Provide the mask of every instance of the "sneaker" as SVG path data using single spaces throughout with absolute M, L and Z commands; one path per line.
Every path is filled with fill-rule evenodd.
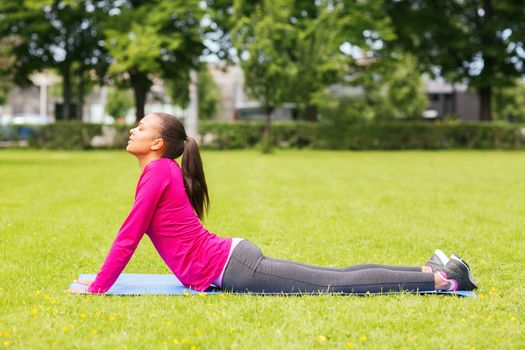
M 451 259 L 454 259 L 459 261 L 465 265 L 467 267 L 468 271 L 472 271 L 470 269 L 470 267 L 461 257 L 454 253 L 451 255 Z
M 443 251 L 439 249 L 436 249 L 434 253 L 425 266 L 429 266 L 434 273 L 441 270 L 445 267 L 449 260 L 449 259 Z
M 446 276 L 441 276 L 449 281 L 452 280 L 457 284 L 452 283 L 452 290 L 462 290 L 469 291 L 478 288 L 477 283 L 473 277 L 471 273 L 470 269 L 467 263 L 462 259 L 454 254 L 444 267 L 439 270 L 445 273 Z

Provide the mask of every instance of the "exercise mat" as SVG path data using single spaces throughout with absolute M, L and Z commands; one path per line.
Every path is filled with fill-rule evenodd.
M 118 278 L 114 284 L 104 295 L 143 295 L 147 294 L 156 295 L 172 295 L 205 294 L 231 294 L 232 292 L 220 289 L 212 286 L 203 292 L 196 291 L 186 287 L 172 274 L 146 274 L 122 273 Z M 417 292 L 405 291 L 388 291 L 390 292 L 370 293 L 332 293 L 338 295 L 342 294 L 362 296 L 366 295 L 405 294 L 446 294 L 477 298 L 476 292 L 470 291 L 421 291 Z M 304 293 L 298 292 L 288 293 L 267 293 L 235 292 L 235 294 L 274 295 L 307 295 L 328 294 L 326 293 Z M 80 274 L 79 279 L 95 280 L 96 274 Z M 68 289 L 78 289 L 87 288 L 86 286 L 76 283 L 72 283 Z

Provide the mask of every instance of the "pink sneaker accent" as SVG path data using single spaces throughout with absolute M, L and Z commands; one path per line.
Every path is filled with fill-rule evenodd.
M 459 283 L 458 282 L 456 279 L 449 279 L 446 273 L 442 271 L 438 271 L 440 272 L 437 272 L 439 277 L 443 280 L 449 282 L 451 286 L 450 287 L 448 290 L 451 291 L 457 291 Z

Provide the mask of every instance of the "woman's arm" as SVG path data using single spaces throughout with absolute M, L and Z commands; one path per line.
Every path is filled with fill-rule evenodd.
M 134 203 L 128 216 L 121 227 L 116 237 L 101 269 L 94 281 L 87 290 L 88 293 L 98 294 L 107 292 L 114 283 L 129 261 L 145 232 L 149 226 L 159 202 L 162 194 L 166 189 L 170 182 L 170 175 L 169 168 L 162 162 L 155 161 L 146 166 L 139 180 Z

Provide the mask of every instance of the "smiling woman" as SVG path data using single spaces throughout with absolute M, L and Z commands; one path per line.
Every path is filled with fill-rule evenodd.
M 201 221 L 208 209 L 209 199 L 202 161 L 196 141 L 187 135 L 181 122 L 175 117 L 162 113 L 154 113 L 147 116 L 131 131 L 126 150 L 137 158 L 142 171 L 135 194 L 135 200 L 128 216 L 121 227 L 101 268 L 94 281 L 84 280 L 75 281 L 89 286 L 86 290 L 76 290 L 72 292 L 99 294 L 107 292 L 128 263 L 143 235 L 147 234 L 161 257 L 178 279 L 187 287 L 202 291 L 213 285 L 237 292 L 301 293 L 358 293 L 391 291 L 471 290 L 477 287 L 468 265 L 457 254 L 449 258 L 438 249 L 426 266 L 393 266 L 370 264 L 335 268 L 309 265 L 264 256 L 261 250 L 253 243 L 245 239 L 220 237 L 206 230 Z M 182 156 L 181 167 L 176 159 Z

